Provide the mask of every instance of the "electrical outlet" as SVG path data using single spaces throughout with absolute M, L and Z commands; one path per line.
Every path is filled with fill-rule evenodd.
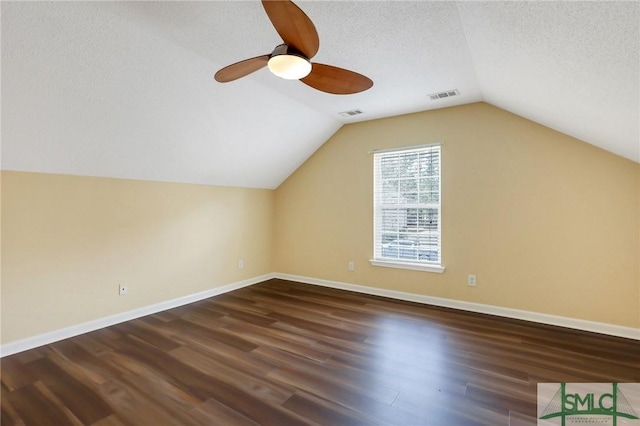
M 244 263 L 243 259 L 239 259 L 241 260 L 238 260 L 238 269 L 243 269 L 244 267 Z
M 349 271 L 353 271 L 355 270 L 355 266 L 353 261 L 349 261 L 348 264 L 348 269 Z
M 124 295 L 128 294 L 128 286 L 124 284 L 120 284 L 119 287 L 119 295 Z
M 473 286 L 474 288 L 477 284 L 477 282 L 476 275 L 474 275 L 470 274 L 469 276 L 468 274 L 468 278 L 467 282 L 468 286 Z

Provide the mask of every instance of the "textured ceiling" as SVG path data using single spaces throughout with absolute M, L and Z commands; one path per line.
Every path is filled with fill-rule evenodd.
M 482 100 L 640 163 L 640 2 L 554 2 L 302 1 L 297 3 L 314 21 L 320 37 L 320 51 L 313 60 L 364 73 L 376 83 L 368 92 L 346 96 L 324 94 L 295 81 L 280 80 L 264 69 L 232 83 L 220 84 L 212 79 L 217 69 L 242 59 L 268 53 L 281 42 L 258 1 L 215 1 L 207 2 L 2 2 L 2 169 L 222 185 L 275 188 L 345 123 L 463 104 Z M 431 102 L 427 94 L 458 88 L 459 97 Z M 365 114 L 345 119 L 337 113 L 359 107 Z

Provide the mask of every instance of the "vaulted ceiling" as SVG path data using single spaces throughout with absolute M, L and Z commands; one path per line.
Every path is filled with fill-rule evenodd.
M 640 2 L 541 2 L 301 1 L 297 3 L 314 22 L 320 37 L 320 49 L 313 61 L 340 66 L 366 75 L 374 81 L 373 88 L 360 94 L 341 96 L 319 92 L 299 82 L 278 79 L 265 68 L 239 80 L 223 84 L 215 82 L 212 75 L 224 65 L 269 52 L 281 41 L 258 1 L 152 2 L 1 2 L 2 35 L 2 169 L 248 187 L 275 188 L 345 123 L 484 101 L 640 163 Z M 459 96 L 432 101 L 428 94 L 457 89 Z M 359 108 L 363 114 L 345 118 L 338 113 Z

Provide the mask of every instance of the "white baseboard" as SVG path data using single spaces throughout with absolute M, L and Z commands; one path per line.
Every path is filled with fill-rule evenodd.
M 273 277 L 281 279 L 328 287 L 413 302 L 499 316 L 586 331 L 626 338 L 640 340 L 640 328 L 636 328 L 552 315 L 482 304 L 410 293 L 353 284 L 294 275 L 279 273 L 275 273 Z
M 419 303 L 511 318 L 575 329 L 631 339 L 640 340 L 640 329 L 533 312 L 456 300 L 416 294 L 346 283 L 281 273 L 271 273 L 226 285 L 209 290 L 109 316 L 9 343 L 0 346 L 0 358 L 113 325 L 198 301 L 275 278 L 374 295 Z
M 260 276 L 233 283 L 201 292 L 158 303 L 122 313 L 109 316 L 35 336 L 21 340 L 5 344 L 0 347 L 0 357 L 3 357 L 89 332 L 120 323 L 177 307 L 198 301 L 235 290 L 274 278 L 273 273 Z

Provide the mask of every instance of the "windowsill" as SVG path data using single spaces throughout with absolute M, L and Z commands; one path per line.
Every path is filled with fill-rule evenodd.
M 371 259 L 370 261 L 371 265 L 375 266 L 405 269 L 436 273 L 442 273 L 445 271 L 445 267 L 441 265 L 437 264 L 414 263 L 408 262 L 397 261 L 387 260 Z

